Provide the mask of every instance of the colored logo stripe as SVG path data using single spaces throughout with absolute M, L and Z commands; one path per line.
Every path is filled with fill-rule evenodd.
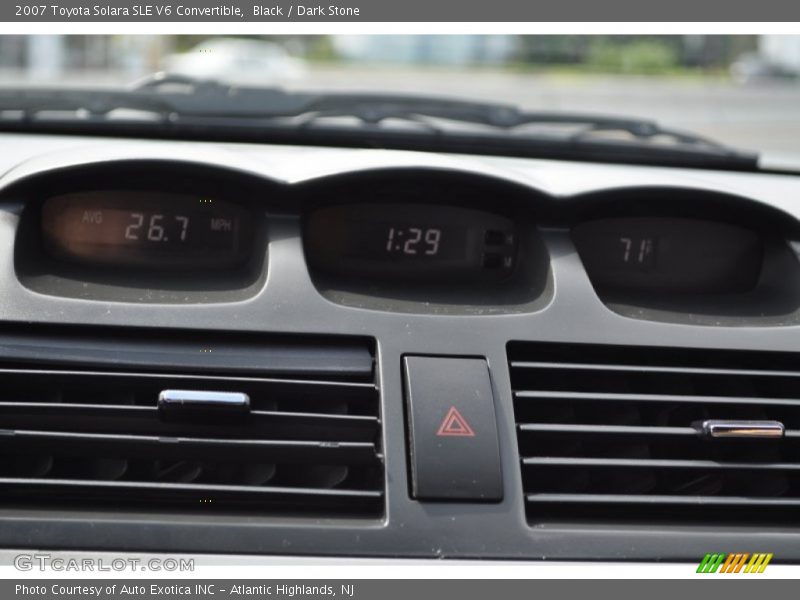
M 738 573 L 741 569 L 747 559 L 750 555 L 746 553 L 742 554 L 730 554 L 721 569 L 720 573 Z
M 768 554 L 755 554 L 744 571 L 746 573 L 763 573 L 774 554 L 770 553 Z
M 698 573 L 763 573 L 773 556 L 773 553 L 756 553 L 752 554 L 746 553 L 708 553 L 702 559 L 696 571 Z
M 700 564 L 696 572 L 701 573 L 715 573 L 726 556 L 725 554 L 716 554 L 706 554 Z

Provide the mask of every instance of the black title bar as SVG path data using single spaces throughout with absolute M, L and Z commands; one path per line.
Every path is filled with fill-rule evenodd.
M 722 2 L 718 0 L 674 0 L 667 2 L 652 0 L 561 0 L 557 2 L 509 0 L 478 1 L 474 0 L 458 0 L 431 2 L 427 0 L 339 0 L 316 3 L 291 0 L 182 0 L 151 3 L 128 0 L 14 0 L 0 3 L 0 22 L 317 22 L 789 22 L 800 21 L 800 3 L 784 0 L 761 0 L 755 3 Z

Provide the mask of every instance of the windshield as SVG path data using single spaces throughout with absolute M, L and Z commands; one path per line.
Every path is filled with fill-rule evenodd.
M 115 91 L 158 71 L 246 86 L 279 86 L 289 91 L 396 93 L 515 105 L 523 110 L 603 115 L 653 121 L 670 130 L 687 132 L 739 149 L 755 151 L 774 160 L 800 165 L 800 36 L 762 35 L 581 36 L 467 35 L 400 35 L 250 36 L 240 37 L 117 35 L 29 35 L 0 37 L 0 82 L 3 88 L 98 86 Z

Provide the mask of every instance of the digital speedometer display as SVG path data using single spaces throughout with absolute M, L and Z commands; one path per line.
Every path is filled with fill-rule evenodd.
M 241 262 L 247 257 L 251 234 L 247 210 L 241 206 L 209 197 L 134 191 L 93 191 L 61 195 L 47 199 L 42 208 L 42 232 L 46 248 L 57 257 L 81 262 L 108 265 L 137 265 L 155 268 L 176 267 L 206 268 L 231 266 Z

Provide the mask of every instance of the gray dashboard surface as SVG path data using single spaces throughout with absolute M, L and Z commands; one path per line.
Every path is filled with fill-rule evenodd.
M 210 513 L 201 515 L 135 511 L 41 510 L 8 507 L 0 509 L 0 543 L 3 547 L 264 554 L 432 557 L 514 559 L 696 560 L 710 550 L 761 548 L 775 553 L 776 561 L 800 561 L 800 530 L 777 526 L 590 525 L 569 523 L 529 526 L 525 514 L 505 345 L 512 340 L 732 349 L 800 351 L 800 325 L 706 326 L 627 318 L 609 309 L 597 296 L 567 235 L 546 229 L 542 236 L 550 258 L 551 295 L 547 303 L 527 312 L 508 314 L 436 314 L 392 312 L 340 305 L 325 298 L 315 286 L 305 263 L 299 219 L 291 214 L 272 214 L 268 224 L 267 278 L 254 295 L 238 301 L 174 305 L 83 300 L 36 293 L 23 285 L 15 273 L 14 251 L 20 206 L 9 199 L 0 209 L 0 320 L 6 323 L 74 324 L 257 332 L 280 334 L 327 334 L 365 336 L 376 340 L 378 381 L 381 391 L 386 479 L 386 517 L 378 520 L 313 519 Z M 567 202 L 576 194 L 629 187 L 675 187 L 722 192 L 744 197 L 786 213 L 789 220 L 800 218 L 800 177 L 532 160 L 457 156 L 391 151 L 4 135 L 0 139 L 0 193 L 12 184 L 48 170 L 116 160 L 166 160 L 222 167 L 291 186 L 343 173 L 392 168 L 441 169 L 501 178 Z M 495 395 L 505 499 L 499 504 L 425 503 L 409 499 L 400 357 L 406 354 L 486 356 Z M 269 212 L 269 198 L 262 199 Z

